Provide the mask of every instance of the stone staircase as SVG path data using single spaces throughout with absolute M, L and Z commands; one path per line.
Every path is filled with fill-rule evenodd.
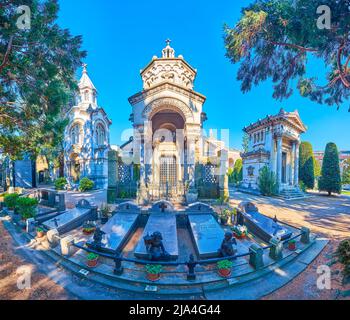
M 279 197 L 285 200 L 289 200 L 304 199 L 310 197 L 307 195 L 298 188 L 285 188 L 280 192 Z

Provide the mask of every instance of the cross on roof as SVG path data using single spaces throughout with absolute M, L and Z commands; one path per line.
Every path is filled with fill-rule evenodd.
M 170 46 L 171 42 L 172 41 L 168 38 L 166 41 L 167 46 Z
M 87 72 L 87 66 L 89 66 L 85 63 L 83 63 L 82 66 L 83 68 L 83 72 Z
M 164 203 L 162 203 L 159 207 L 162 211 L 160 212 L 164 213 L 165 211 L 166 208 L 167 210 L 168 206 Z

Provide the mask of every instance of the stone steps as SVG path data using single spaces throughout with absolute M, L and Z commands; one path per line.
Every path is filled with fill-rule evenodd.
M 303 192 L 297 189 L 285 189 L 280 192 L 279 197 L 286 200 L 303 199 L 307 198 L 308 196 Z

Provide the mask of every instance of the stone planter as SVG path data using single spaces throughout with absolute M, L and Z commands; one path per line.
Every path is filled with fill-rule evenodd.
M 288 245 L 288 249 L 291 251 L 295 251 L 296 249 L 296 242 L 289 242 Z
M 150 281 L 155 282 L 159 280 L 160 278 L 160 274 L 155 274 L 147 273 L 147 279 Z
M 220 276 L 226 278 L 230 276 L 231 274 L 231 269 L 219 269 L 218 271 Z
M 97 267 L 98 262 L 98 258 L 91 260 L 87 260 L 87 265 L 89 268 L 93 268 Z

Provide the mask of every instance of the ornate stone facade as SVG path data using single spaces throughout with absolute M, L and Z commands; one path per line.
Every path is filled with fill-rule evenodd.
M 155 56 L 149 64 L 141 72 L 144 90 L 130 97 L 129 101 L 132 107 L 132 113 L 130 119 L 133 124 L 134 132 L 133 139 L 120 148 L 124 158 L 131 156 L 134 163 L 140 163 L 140 187 L 139 198 L 146 201 L 156 195 L 162 198 L 162 190 L 171 193 L 176 196 L 184 196 L 197 193 L 196 179 L 197 175 L 196 170 L 200 164 L 205 165 L 209 162 L 203 151 L 207 140 L 203 133 L 203 123 L 207 118 L 202 108 L 207 98 L 194 90 L 194 82 L 198 71 L 193 68 L 184 60 L 183 56 L 175 57 L 175 51 L 167 40 L 167 46 L 163 49 L 161 59 Z M 223 191 L 225 188 L 224 183 L 225 178 L 219 179 L 220 174 L 224 177 L 227 169 L 228 161 L 227 155 L 228 151 L 222 143 L 220 150 L 216 150 L 215 159 L 215 182 Z M 216 149 L 218 149 L 218 143 L 215 143 Z
M 258 190 L 258 179 L 260 171 L 264 166 L 268 166 L 276 175 L 280 191 L 296 188 L 299 188 L 299 179 L 298 175 L 299 169 L 299 155 L 300 137 L 307 129 L 301 120 L 298 112 L 287 112 L 282 109 L 276 116 L 267 116 L 266 118 L 248 126 L 244 130 L 249 136 L 249 152 L 242 154 L 243 162 L 243 180 L 242 187 Z
M 65 143 L 64 147 L 65 163 L 65 175 L 71 184 L 76 184 L 81 178 L 87 177 L 95 182 L 95 188 L 107 188 L 108 170 L 108 152 L 110 148 L 110 142 L 109 129 L 111 122 L 103 108 L 98 105 L 97 98 L 97 91 L 88 75 L 85 64 L 83 71 L 83 75 L 79 83 L 79 95 L 77 98 L 77 104 L 68 111 L 67 116 L 69 123 L 65 131 Z

